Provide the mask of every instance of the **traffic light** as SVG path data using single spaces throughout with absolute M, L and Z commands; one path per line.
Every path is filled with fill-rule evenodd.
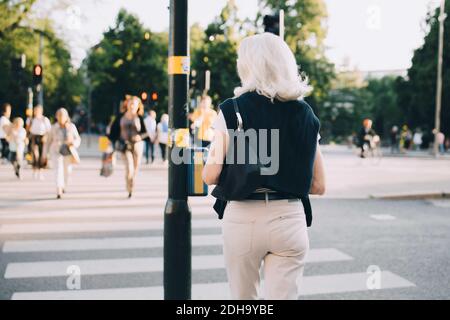
M 197 71 L 193 69 L 192 68 L 190 75 L 190 88 L 191 88 L 195 89 L 197 85 Z
M 34 64 L 33 71 L 33 81 L 35 85 L 38 85 L 42 83 L 43 70 L 41 65 L 39 64 L 35 65 Z
M 158 94 L 157 92 L 153 92 L 151 96 L 151 100 L 154 102 L 157 102 L 158 100 Z
M 265 32 L 274 33 L 272 34 L 279 35 L 280 33 L 280 16 L 278 15 L 266 15 L 265 17 L 264 15 L 263 23 Z
M 147 102 L 148 96 L 147 92 L 142 92 L 141 95 L 141 99 L 143 103 Z

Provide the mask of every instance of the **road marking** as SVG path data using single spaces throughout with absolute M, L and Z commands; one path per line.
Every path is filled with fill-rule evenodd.
M 163 287 L 160 286 L 156 287 L 120 288 L 87 290 L 19 292 L 13 293 L 12 300 L 102 300 L 142 300 L 163 299 Z M 307 276 L 302 278 L 299 282 L 299 296 L 308 296 L 320 294 L 335 294 L 348 292 L 369 291 L 366 285 L 368 274 L 364 273 L 356 273 L 338 274 L 315 276 Z M 193 284 L 192 289 L 192 299 L 197 300 L 209 299 L 216 300 L 229 299 L 229 290 L 228 283 L 208 283 L 204 284 Z M 387 289 L 412 287 L 416 285 L 408 281 L 389 271 L 381 271 L 381 288 L 373 291 Z
M 6 241 L 3 246 L 3 252 L 7 253 L 20 252 L 47 252 L 70 251 L 108 250 L 133 249 L 139 249 L 163 247 L 163 236 L 158 237 L 128 237 L 124 238 L 118 237 L 113 238 L 89 239 L 36 240 L 14 241 Z M 205 246 L 222 245 L 222 237 L 221 233 L 216 235 L 194 235 L 192 238 L 192 246 Z
M 6 268 L 5 275 L 5 279 L 18 278 L 27 278 L 50 277 L 66 276 L 66 271 L 68 266 L 75 265 L 79 267 L 82 275 L 126 274 L 131 273 L 136 273 L 159 272 L 163 271 L 163 257 L 155 258 L 139 258 L 117 259 L 81 260 L 57 261 L 32 262 L 16 263 L 9 263 Z M 353 258 L 333 248 L 327 248 L 323 249 L 313 249 L 307 254 L 306 263 L 322 262 L 341 261 L 351 260 Z M 192 266 L 193 270 L 224 269 L 224 260 L 223 255 L 206 255 L 204 256 L 192 256 Z
M 436 207 L 446 208 L 450 208 L 450 200 L 448 199 L 444 200 L 428 200 L 429 203 Z
M 392 216 L 393 215 L 383 214 L 377 214 L 375 215 L 370 215 L 371 218 L 376 220 L 383 221 L 389 221 L 396 220 L 396 217 Z
M 61 219 L 74 218 L 88 219 L 103 218 L 122 218 L 143 217 L 158 217 L 162 218 L 164 214 L 164 207 L 157 208 L 153 207 L 150 209 L 129 211 L 124 209 L 115 211 L 116 210 L 105 210 L 99 209 L 88 210 L 66 211 L 43 212 L 31 213 L 22 213 L 4 214 L 0 215 L 0 223 L 7 223 L 11 220 L 19 220 L 23 219 L 32 221 L 37 220 Z M 215 213 L 213 207 L 204 205 L 192 209 L 192 215 L 210 214 L 212 218 L 215 218 Z
M 59 233 L 67 233 L 109 231 L 125 231 L 148 230 L 155 230 L 163 228 L 163 221 L 121 221 L 117 222 L 100 222 L 66 223 L 39 223 L 17 224 L 0 225 L 0 234 L 26 234 Z M 192 222 L 192 228 L 220 228 L 222 223 L 217 219 L 194 219 Z

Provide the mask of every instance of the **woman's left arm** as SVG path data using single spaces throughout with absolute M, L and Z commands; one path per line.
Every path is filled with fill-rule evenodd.
M 313 176 L 312 183 L 310 191 L 310 194 L 315 195 L 322 195 L 325 193 L 326 187 L 325 172 L 323 158 L 319 143 L 318 143 L 314 162 L 313 171 Z

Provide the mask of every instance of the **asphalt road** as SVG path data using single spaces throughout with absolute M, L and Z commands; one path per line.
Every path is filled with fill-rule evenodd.
M 71 184 L 62 200 L 56 200 L 51 171 L 47 173 L 45 181 L 32 181 L 30 170 L 25 170 L 23 181 L 17 181 L 8 165 L 0 165 L 0 299 L 162 299 L 162 228 L 163 210 L 167 194 L 167 170 L 163 165 L 143 166 L 137 185 L 137 192 L 131 200 L 126 198 L 123 169 L 120 164 L 113 176 L 107 179 L 99 176 L 99 159 L 86 159 L 75 169 Z M 328 192 L 326 197 L 313 199 L 314 221 L 309 231 L 311 250 L 300 291 L 299 299 L 450 299 L 450 201 L 443 199 L 385 200 L 385 196 L 431 194 L 450 191 L 450 161 L 410 158 L 383 158 L 380 164 L 362 161 L 349 151 L 341 148 L 329 148 L 325 150 L 328 178 Z M 213 198 L 190 198 L 193 214 L 193 299 L 208 298 L 223 299 L 228 297 L 227 279 L 223 265 L 220 224 L 212 210 Z

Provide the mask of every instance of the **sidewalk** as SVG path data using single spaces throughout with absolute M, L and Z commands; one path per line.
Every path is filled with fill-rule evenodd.
M 404 153 L 391 153 L 390 147 L 382 147 L 382 153 L 383 157 L 390 158 L 412 158 L 429 159 L 440 160 L 438 159 L 450 160 L 450 151 L 444 154 L 440 154 L 437 158 L 432 154 L 430 150 L 422 150 L 418 151 L 414 150 L 409 150 Z M 345 154 L 352 153 L 355 155 L 359 154 L 359 149 L 353 146 L 351 148 L 347 145 L 341 145 L 331 144 L 333 145 L 327 144 L 329 145 L 321 145 L 321 148 L 324 153 L 332 153 L 337 154 L 335 153 Z

